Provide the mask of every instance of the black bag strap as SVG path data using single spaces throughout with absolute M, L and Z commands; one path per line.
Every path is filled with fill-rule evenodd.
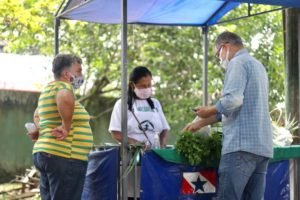
M 132 107 L 132 111 L 131 111 L 134 117 L 138 123 L 138 127 L 143 133 L 150 145 L 151 147 L 152 145 L 152 144 L 147 135 L 146 132 L 142 126 L 140 122 L 134 112 L 134 110 Z

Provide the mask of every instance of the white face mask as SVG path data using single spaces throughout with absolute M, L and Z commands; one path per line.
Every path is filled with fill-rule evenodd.
M 72 76 L 72 80 L 70 81 L 74 88 L 74 89 L 78 89 L 84 82 L 84 77 L 83 76 L 79 76 L 71 75 Z
M 135 87 L 134 90 L 135 93 L 138 98 L 143 99 L 149 99 L 147 98 L 151 97 L 152 93 L 152 87 L 147 88 L 139 89 Z
M 230 53 L 229 49 L 226 54 L 226 58 L 223 60 L 221 57 L 221 56 L 220 57 L 220 63 L 222 67 L 226 70 L 229 64 L 229 51 Z M 222 52 L 223 48 L 223 46 L 220 52 L 220 54 L 220 56 Z

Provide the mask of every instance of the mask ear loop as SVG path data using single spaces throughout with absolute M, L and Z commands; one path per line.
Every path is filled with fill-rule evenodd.
M 220 63 L 224 62 L 223 61 L 222 57 L 221 56 L 223 49 L 223 45 L 220 50 L 219 55 Z

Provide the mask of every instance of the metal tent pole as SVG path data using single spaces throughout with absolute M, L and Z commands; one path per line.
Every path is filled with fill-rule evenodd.
M 203 105 L 208 105 L 208 88 L 207 90 L 208 82 L 208 28 L 209 30 L 208 26 L 204 26 L 202 29 L 203 33 L 203 55 L 204 53 L 203 60 L 203 83 L 202 87 L 203 95 Z
M 59 17 L 57 17 L 62 8 L 63 4 L 64 6 L 65 0 L 63 0 L 60 5 L 54 16 L 55 16 L 54 26 L 55 34 L 55 42 L 54 46 L 55 52 L 55 57 L 59 52 L 59 31 L 60 21 Z
M 128 165 L 128 152 L 127 145 L 128 141 L 127 134 L 127 84 L 127 0 L 122 0 L 121 3 L 121 28 L 122 26 L 121 35 L 121 43 L 122 51 L 121 60 L 122 60 L 121 77 L 122 94 L 121 101 L 121 121 L 122 141 L 122 145 L 121 149 L 122 155 L 122 175 L 123 175 Z M 127 200 L 128 196 L 127 192 L 127 188 L 128 182 L 127 177 L 123 177 L 122 179 L 121 177 L 121 185 L 122 189 L 121 198 L 123 200 Z
M 55 34 L 55 57 L 59 52 L 59 32 L 60 20 L 59 18 L 55 18 L 54 24 Z

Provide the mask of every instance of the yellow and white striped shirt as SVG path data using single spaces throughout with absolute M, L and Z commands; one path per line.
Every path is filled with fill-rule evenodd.
M 57 92 L 60 90 L 66 89 L 70 91 L 74 94 L 74 90 L 71 84 L 65 82 L 59 81 L 55 81 L 50 83 L 49 83 L 41 94 L 39 98 L 38 105 L 38 112 L 40 119 L 40 127 L 39 131 L 40 135 L 34 146 L 33 150 L 33 154 L 37 152 L 44 152 L 65 158 L 69 158 L 87 161 L 87 156 L 92 147 L 93 143 L 93 137 L 91 128 L 89 123 L 90 117 L 88 113 L 81 104 L 76 100 L 74 110 L 71 128 L 69 134 L 66 139 L 61 141 L 57 141 L 54 136 L 51 135 L 51 130 L 62 124 L 62 120 L 59 114 L 55 100 Z

